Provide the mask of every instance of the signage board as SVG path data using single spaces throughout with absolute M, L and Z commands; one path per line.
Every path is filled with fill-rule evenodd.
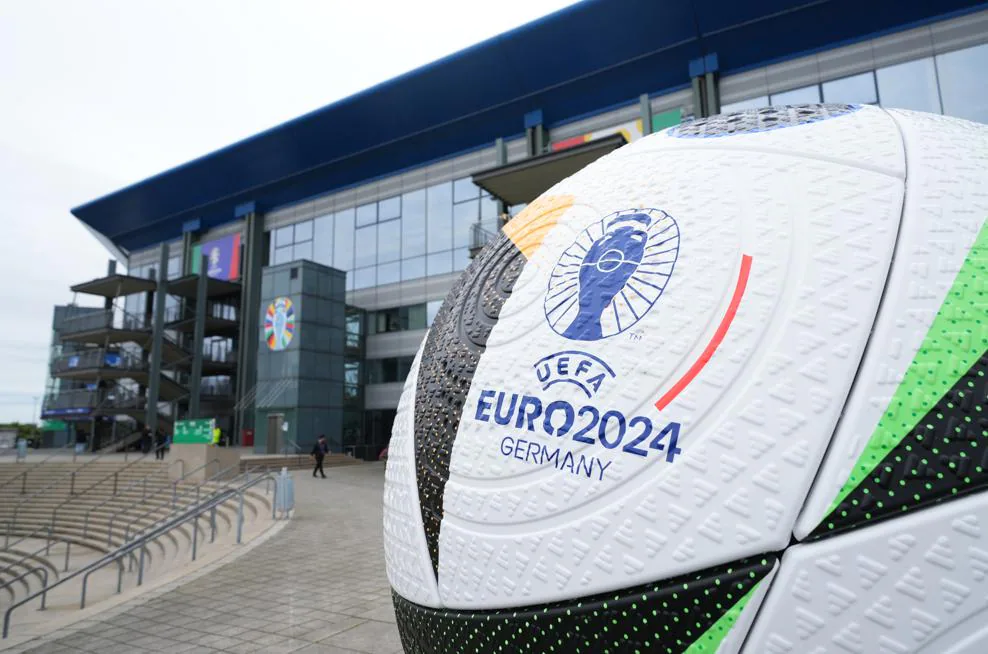
M 213 439 L 213 430 L 215 426 L 215 419 L 199 419 L 197 420 L 181 420 L 176 422 L 173 439 L 173 443 L 178 444 L 182 443 L 211 444 Z

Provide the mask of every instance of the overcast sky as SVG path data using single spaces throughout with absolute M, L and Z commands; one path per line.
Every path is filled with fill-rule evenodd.
M 0 0 L 0 227 L 0 294 L 10 322 L 0 335 L 0 421 L 35 419 L 45 383 L 53 304 L 73 301 L 68 285 L 104 274 L 109 255 L 69 213 L 70 208 L 341 98 L 573 3 L 569 0 L 498 0 L 492 3 L 439 0 L 355 2 L 351 0 L 171 0 L 167 2 L 134 0 Z M 80 296 L 79 304 L 100 304 Z

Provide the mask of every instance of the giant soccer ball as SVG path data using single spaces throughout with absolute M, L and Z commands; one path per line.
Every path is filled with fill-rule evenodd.
M 439 312 L 409 374 L 395 423 L 386 475 L 384 531 L 388 574 L 405 652 L 597 653 L 606 652 L 825 654 L 981 653 L 988 651 L 988 436 L 988 229 L 988 127 L 944 117 L 865 106 L 831 104 L 770 108 L 692 121 L 627 145 L 560 183 L 515 217 L 462 275 Z

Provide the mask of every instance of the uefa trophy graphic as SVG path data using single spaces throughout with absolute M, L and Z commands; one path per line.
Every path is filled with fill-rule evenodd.
M 676 222 L 667 213 L 653 209 L 619 211 L 591 224 L 562 255 L 551 276 L 546 301 L 546 316 L 555 332 L 568 339 L 580 341 L 593 341 L 612 336 L 629 328 L 644 316 L 662 293 L 675 265 L 679 247 L 679 231 Z

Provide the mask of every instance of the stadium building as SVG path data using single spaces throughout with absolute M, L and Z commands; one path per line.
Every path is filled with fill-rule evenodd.
M 583 2 L 218 151 L 71 210 L 128 270 L 124 275 L 112 262 L 105 277 L 73 285 L 72 292 L 103 297 L 104 310 L 57 315 L 57 340 L 73 349 L 55 347 L 42 417 L 115 439 L 141 425 L 168 431 L 176 419 L 213 416 L 235 442 L 271 453 L 306 446 L 325 432 L 334 450 L 374 459 L 387 446 L 402 386 L 423 336 L 458 275 L 503 223 L 553 184 L 605 154 L 645 135 L 697 117 L 768 105 L 828 102 L 879 104 L 988 122 L 988 3 L 965 0 L 852 2 L 848 0 L 722 2 L 608 0 Z

